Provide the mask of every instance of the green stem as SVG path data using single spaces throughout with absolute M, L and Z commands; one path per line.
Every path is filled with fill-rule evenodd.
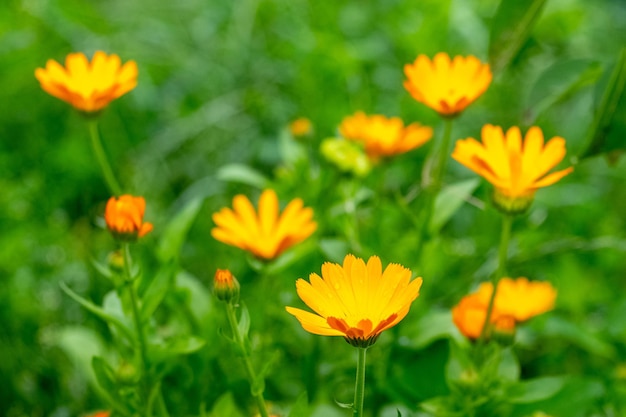
M 358 348 L 358 354 L 357 369 L 355 385 L 355 393 L 353 407 L 353 417 L 362 417 L 363 415 L 364 392 L 365 386 L 366 353 L 367 348 Z
M 112 170 L 103 147 L 98 130 L 98 124 L 97 120 L 90 120 L 88 123 L 90 134 L 92 147 L 103 174 L 104 178 L 111 193 L 116 196 L 121 195 L 121 188 Z
M 503 217 L 498 259 L 498 266 L 495 274 L 492 279 L 493 287 L 487 310 L 486 317 L 478 341 L 479 346 L 485 342 L 488 328 L 489 328 L 495 302 L 495 300 L 499 282 L 506 273 L 506 265 L 513 218 L 513 216 L 509 214 L 504 214 Z
M 251 386 L 251 392 L 257 403 L 261 417 L 269 417 L 269 413 L 264 399 L 262 391 L 257 390 L 258 380 L 252 365 L 248 350 L 246 346 L 243 338 L 239 331 L 235 311 L 233 306 L 230 302 L 226 302 L 227 317 L 230 325 L 234 340 L 241 350 L 245 368 L 248 376 L 249 382 Z
M 137 295 L 131 270 L 132 261 L 130 253 L 130 246 L 127 242 L 123 244 L 124 264 L 124 269 L 126 285 L 128 287 L 131 301 L 132 312 L 139 346 L 139 351 L 141 375 L 140 387 L 142 400 L 146 408 L 148 404 L 148 397 L 150 392 L 148 379 L 147 376 L 147 361 L 146 346 L 144 330 L 139 310 L 138 295 Z
M 418 241 L 416 246 L 418 251 L 418 260 L 421 256 L 424 242 L 428 236 L 430 224 L 434 210 L 436 199 L 442 187 L 443 177 L 449 156 L 449 150 L 453 123 L 453 119 L 444 119 L 444 130 L 441 142 L 441 146 L 437 149 L 435 146 L 429 159 L 431 161 L 436 159 L 430 173 L 425 173 L 427 176 L 424 186 L 425 194 L 420 223 L 418 231 Z

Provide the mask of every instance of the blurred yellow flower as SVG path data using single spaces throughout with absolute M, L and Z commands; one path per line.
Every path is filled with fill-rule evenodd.
M 508 278 L 503 278 L 499 281 L 491 317 L 491 325 L 497 329 L 507 331 L 513 330 L 516 324 L 553 309 L 557 293 L 555 288 L 548 282 L 530 281 L 524 276 L 516 279 Z M 493 283 L 482 283 L 476 292 L 466 296 L 452 309 L 453 321 L 462 334 L 470 338 L 475 339 L 479 337 L 486 319 L 487 311 L 493 288 Z
M 144 223 L 143 221 L 146 205 L 144 197 L 136 197 L 129 195 L 123 195 L 118 198 L 112 196 L 108 201 L 105 210 L 105 220 L 108 228 L 117 240 L 134 241 L 139 237 L 143 237 L 153 229 L 152 223 Z
M 537 127 L 531 127 L 527 132 L 523 142 L 519 127 L 512 127 L 504 134 L 501 127 L 488 124 L 483 126 L 481 134 L 482 138 L 482 143 L 472 138 L 457 141 L 452 157 L 493 184 L 496 190 L 495 197 L 496 203 L 500 205 L 506 205 L 506 200 L 519 201 L 523 210 L 529 205 L 537 189 L 553 184 L 574 170 L 572 167 L 549 174 L 548 171 L 558 164 L 565 156 L 565 140 L 560 137 L 552 137 L 544 147 L 544 138 L 541 129 Z
M 229 208 L 223 208 L 212 216 L 217 227 L 212 229 L 211 234 L 218 241 L 249 251 L 258 258 L 273 259 L 280 255 L 283 251 L 309 237 L 316 230 L 317 225 L 313 220 L 313 209 L 303 207 L 303 201 L 299 198 L 292 200 L 280 215 L 278 198 L 274 190 L 269 189 L 260 194 L 258 215 L 249 199 L 243 195 L 236 195 L 233 200 L 233 211 Z
M 299 137 L 306 136 L 312 133 L 313 127 L 311 121 L 307 118 L 302 117 L 292 121 L 289 125 L 289 130 L 293 137 Z
M 404 83 L 405 89 L 412 95 L 414 99 L 428 106 L 444 116 L 449 117 L 454 116 L 461 112 L 470 104 L 486 91 L 492 80 L 492 75 L 489 65 L 483 63 L 473 56 L 456 56 L 451 60 L 448 54 L 442 52 L 435 55 L 432 61 L 425 55 L 419 55 L 413 64 L 405 64 L 404 71 L 407 79 Z
M 411 304 L 419 295 L 422 278 L 411 279 L 411 271 L 398 264 L 389 264 L 383 272 L 380 257 L 371 256 L 366 264 L 363 259 L 347 254 L 342 265 L 327 262 L 322 265 L 322 277 L 314 273 L 310 274 L 309 282 L 298 278 L 296 285 L 298 295 L 316 314 L 293 307 L 286 307 L 287 311 L 298 319 L 305 330 L 314 334 L 330 336 L 343 336 L 352 346 L 367 347 L 374 343 L 382 331 L 394 326 L 402 320 L 409 311 Z
M 122 65 L 119 56 L 114 54 L 108 55 L 101 51 L 97 51 L 90 63 L 84 53 L 71 53 L 66 58 L 64 67 L 54 60 L 48 60 L 45 68 L 37 68 L 34 75 L 40 83 L 43 90 L 51 95 L 67 102 L 80 111 L 91 113 L 96 112 L 104 108 L 113 100 L 132 90 L 136 86 L 138 71 L 135 61 L 129 61 Z
M 341 134 L 345 139 L 362 143 L 368 156 L 373 159 L 404 153 L 420 146 L 430 140 L 433 134 L 433 128 L 415 123 L 405 126 L 402 120 L 398 117 L 388 118 L 382 115 L 375 115 L 369 116 L 362 112 L 358 112 L 353 115 L 344 118 L 339 128 Z

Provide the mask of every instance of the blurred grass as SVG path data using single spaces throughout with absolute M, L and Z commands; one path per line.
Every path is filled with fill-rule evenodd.
M 208 196 L 182 250 L 180 264 L 206 287 L 216 267 L 230 267 L 241 280 L 243 297 L 252 309 L 270 309 L 252 325 L 264 358 L 277 350 L 279 359 L 268 380 L 268 399 L 290 404 L 306 386 L 311 402 L 349 401 L 354 367 L 349 346 L 336 339 L 312 340 L 282 308 L 295 301 L 294 279 L 318 270 L 327 257 L 314 243 L 305 258 L 271 278 L 276 296 L 268 307 L 263 287 L 240 251 L 210 239 L 211 215 L 240 191 L 256 198 L 259 192 L 245 185 L 216 180 L 218 168 L 233 162 L 246 164 L 271 177 L 281 161 L 277 141 L 281 128 L 300 115 L 314 122 L 317 140 L 334 135 L 341 118 L 358 110 L 383 113 L 441 128 L 435 113 L 414 102 L 402 88 L 402 67 L 421 53 L 473 54 L 486 59 L 490 26 L 497 0 L 345 3 L 271 0 L 152 2 L 148 1 L 6 0 L 0 6 L 0 190 L 0 344 L 1 416 L 71 416 L 104 406 L 93 387 L 85 384 L 88 372 L 76 366 L 58 338 L 78 323 L 108 336 L 108 329 L 60 292 L 60 280 L 99 303 L 110 287 L 92 268 L 89 258 L 104 260 L 113 243 L 98 221 L 108 196 L 89 147 L 86 124 L 66 104 L 43 93 L 32 74 L 50 58 L 61 62 L 68 52 L 104 50 L 137 61 L 140 71 L 138 88 L 112 104 L 102 117 L 101 130 L 105 146 L 126 185 L 149 200 L 147 218 L 156 223 L 156 236 L 175 210 L 194 197 Z M 626 268 L 626 220 L 625 159 L 610 167 L 601 157 L 579 163 L 565 181 L 540 192 L 530 214 L 515 223 L 515 239 L 511 252 L 511 275 L 551 280 L 559 290 L 558 308 L 549 318 L 530 324 L 518 350 L 527 376 L 571 373 L 598 379 L 616 392 L 597 407 L 609 410 L 626 382 L 614 369 L 625 366 L 626 326 L 623 321 Z M 530 92 L 545 70 L 565 60 L 586 59 L 607 70 L 626 41 L 626 8 L 621 0 L 551 0 L 511 65 L 496 77 L 488 92 L 454 124 L 454 137 L 478 136 L 482 124 L 521 125 L 536 103 L 529 102 Z M 358 219 L 364 255 L 379 254 L 384 261 L 405 264 L 424 277 L 424 292 L 397 332 L 414 341 L 414 324 L 434 308 L 446 310 L 494 269 L 494 241 L 499 225 L 494 209 L 463 205 L 427 252 L 425 264 L 416 265 L 410 221 L 390 197 L 364 203 Z M 243 372 L 231 371 L 226 341 L 216 340 L 199 353 L 179 360 L 166 381 L 171 389 L 166 400 L 176 415 L 197 415 L 202 402 L 209 409 L 224 392 L 232 390 L 239 405 L 248 402 Z M 424 384 L 424 374 L 435 372 L 418 366 L 383 368 L 384 358 L 397 354 L 401 363 L 438 364 L 448 344 L 443 339 L 418 347 L 391 346 L 384 335 L 371 354 L 372 374 L 381 386 L 368 388 L 377 408 L 394 401 L 412 407 L 419 401 L 442 393 L 440 383 Z M 570 158 L 583 148 L 596 94 L 591 83 L 564 96 L 536 116 L 547 137 L 565 136 Z M 322 221 L 314 242 L 337 237 L 342 220 L 331 215 L 338 191 L 322 195 L 296 176 L 276 182 L 283 201 L 300 195 Z M 405 194 L 419 178 L 425 150 L 395 158 L 385 177 L 387 191 Z M 159 312 L 164 317 L 176 316 L 191 292 L 179 289 Z M 224 318 L 215 310 L 203 316 L 200 333 L 210 340 Z M 466 169 L 452 162 L 446 181 L 453 182 L 473 177 Z M 483 201 L 489 200 L 489 187 L 482 183 L 475 195 Z M 363 185 L 375 189 L 380 178 L 376 171 Z M 142 249 L 146 260 L 156 243 L 148 238 Z

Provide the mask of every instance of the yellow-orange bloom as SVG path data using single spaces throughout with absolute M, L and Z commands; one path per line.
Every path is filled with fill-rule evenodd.
M 341 134 L 345 139 L 362 143 L 369 157 L 374 159 L 404 153 L 420 146 L 427 142 L 433 136 L 433 129 L 427 126 L 423 126 L 418 123 L 409 124 L 405 127 L 403 122 L 399 117 L 388 118 L 382 115 L 375 115 L 369 116 L 362 112 L 358 112 L 353 115 L 344 118 L 339 128 Z
M 509 331 L 514 328 L 515 323 L 523 322 L 537 315 L 544 313 L 553 309 L 557 293 L 555 288 L 549 282 L 529 281 L 525 276 L 516 279 L 508 278 L 502 278 L 499 282 L 490 322 L 497 329 Z M 493 289 L 493 283 L 482 283 L 479 287 L 478 291 L 462 298 L 460 302 L 452 310 L 453 321 L 462 334 L 470 338 L 475 339 L 479 337 L 485 322 L 489 303 Z
M 484 64 L 474 56 L 455 56 L 452 61 L 448 54 L 443 52 L 435 55 L 432 61 L 425 55 L 419 55 L 413 64 L 405 64 L 404 71 L 407 79 L 404 83 L 405 89 L 412 95 L 414 99 L 432 108 L 443 116 L 450 117 L 456 115 L 461 112 L 470 104 L 486 91 L 492 79 L 492 74 L 488 64 Z
M 412 303 L 419 295 L 419 291 L 422 284 L 422 278 L 411 279 L 411 271 L 398 264 L 389 264 L 383 271 L 380 259 L 376 256 L 370 257 L 366 265 L 364 260 L 349 254 L 344 257 L 343 265 L 327 262 L 322 265 L 322 277 L 315 273 L 310 274 L 309 282 L 299 278 L 296 283 L 297 293 L 304 303 L 313 310 L 316 314 L 293 307 L 286 307 L 287 311 L 298 319 L 305 330 L 314 334 L 330 336 L 342 336 L 351 344 L 358 347 L 367 347 L 374 343 L 381 332 L 396 325 L 406 316 Z
M 111 413 L 110 411 L 99 411 L 97 412 L 96 412 L 87 416 L 88 417 L 109 417 Z
M 301 117 L 296 119 L 289 124 L 289 130 L 293 137 L 300 137 L 305 136 L 311 134 L 313 127 L 311 121 L 307 118 Z
M 240 290 L 240 285 L 238 281 L 228 269 L 223 270 L 221 269 L 217 269 L 214 279 L 214 293 L 218 299 L 227 302 L 234 301 L 238 298 Z
M 259 202 L 258 215 L 249 199 L 243 195 L 236 195 L 233 200 L 233 211 L 229 208 L 223 208 L 212 217 L 217 227 L 210 232 L 214 238 L 222 242 L 248 251 L 257 257 L 265 259 L 273 259 L 281 254 L 285 250 L 309 237 L 316 230 L 317 225 L 313 220 L 313 209 L 303 207 L 303 201 L 299 198 L 292 200 L 280 215 L 278 198 L 274 190 L 269 189 L 262 192 Z
M 65 101 L 81 111 L 90 113 L 102 110 L 113 100 L 132 90 L 136 86 L 138 72 L 136 63 L 131 60 L 122 65 L 119 56 L 114 54 L 108 55 L 101 51 L 97 51 L 90 63 L 84 53 L 72 53 L 67 56 L 65 62 L 65 67 L 53 60 L 48 60 L 45 68 L 36 69 L 35 76 L 45 91 L 51 95 Z
M 549 174 L 548 171 L 558 164 L 565 156 L 565 140 L 560 137 L 552 137 L 544 147 L 544 138 L 541 129 L 537 127 L 531 127 L 527 132 L 523 142 L 519 127 L 512 127 L 504 134 L 501 127 L 488 124 L 483 126 L 481 134 L 482 138 L 482 143 L 472 138 L 457 141 L 452 157 L 459 162 L 483 177 L 493 184 L 496 190 L 496 198 L 515 200 L 532 200 L 536 189 L 553 184 L 569 173 L 573 171 L 572 167 Z
M 146 205 L 145 201 L 143 197 L 135 197 L 131 195 L 123 195 L 118 198 L 112 196 L 108 201 L 105 210 L 105 220 L 108 228 L 117 239 L 128 241 L 134 241 L 139 237 L 143 237 L 153 229 L 153 225 L 143 221 Z

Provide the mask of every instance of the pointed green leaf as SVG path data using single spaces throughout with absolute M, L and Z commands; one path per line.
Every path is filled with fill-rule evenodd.
M 167 225 L 159 241 L 159 245 L 157 250 L 157 254 L 162 263 L 170 261 L 177 258 L 188 232 L 200 209 L 204 200 L 205 199 L 197 197 L 192 199 L 174 215 L 172 219 Z
M 239 164 L 230 164 L 224 166 L 217 171 L 217 179 L 222 181 L 240 183 L 252 186 L 259 189 L 263 189 L 267 187 L 270 182 L 263 174 L 245 165 Z
M 560 61 L 543 71 L 531 89 L 528 99 L 525 124 L 530 125 L 534 123 L 538 116 L 542 114 L 549 108 L 555 104 L 570 96 L 583 87 L 592 83 L 596 82 L 602 73 L 602 68 L 598 62 L 585 59 L 571 59 L 573 60 Z
M 165 296 L 172 288 L 174 273 L 174 267 L 170 265 L 161 268 L 149 285 L 142 298 L 143 300 L 141 312 L 142 321 L 147 321 L 153 314 L 161 303 Z
M 113 326 L 118 329 L 125 338 L 134 345 L 135 341 L 131 331 L 118 319 L 90 301 L 83 298 L 67 287 L 65 283 L 61 282 L 60 286 L 63 291 L 89 311 Z
M 115 373 L 111 367 L 104 361 L 104 359 L 98 356 L 94 356 L 92 359 L 92 368 L 100 387 L 104 389 L 108 394 L 114 397 L 118 396 L 117 391 L 117 384 L 115 378 Z
M 242 302 L 241 307 L 241 315 L 238 322 L 238 330 L 242 338 L 245 340 L 248 336 L 250 325 L 250 318 L 248 310 L 246 306 Z
M 494 73 L 499 72 L 505 68 L 513 59 L 527 40 L 532 30 L 544 7 L 546 0 L 501 0 L 492 22 L 490 33 L 489 59 Z
M 623 130 L 612 129 L 616 114 L 622 114 L 622 124 L 626 124 L 626 92 L 626 46 L 621 51 L 621 52 L 600 97 L 600 100 L 595 113 L 594 120 L 588 135 L 587 144 L 580 156 L 581 159 L 617 150 L 626 150 L 626 140 L 623 135 Z M 617 134 L 612 135 L 613 131 Z
M 507 393 L 508 400 L 512 403 L 530 403 L 550 398 L 562 389 L 565 383 L 565 377 L 543 377 L 530 380 L 522 381 L 512 386 Z
M 445 224 L 471 195 L 478 186 L 480 181 L 477 177 L 471 179 L 447 186 L 439 193 L 435 202 L 434 212 L 429 227 L 430 233 L 434 234 L 445 225 Z

